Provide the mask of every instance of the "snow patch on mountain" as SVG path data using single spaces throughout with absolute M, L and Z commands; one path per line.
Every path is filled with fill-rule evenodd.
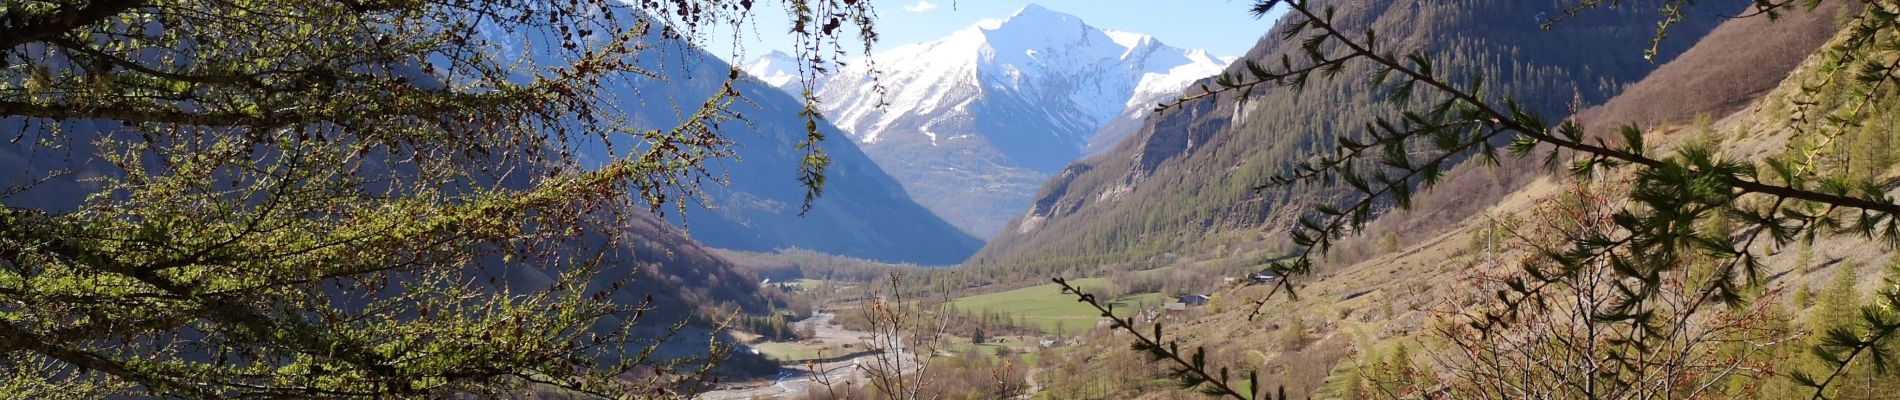
M 1172 47 L 1149 35 L 1092 27 L 1079 18 L 1032 4 L 1001 20 L 985 20 L 934 41 L 900 46 L 842 66 L 815 88 L 822 112 L 903 183 L 911 196 L 967 231 L 987 237 L 1023 211 L 1040 181 L 1080 157 L 1104 126 L 1123 119 L 1144 117 L 1154 104 L 1176 95 L 1193 82 L 1219 73 L 1231 61 L 1199 51 Z M 953 215 L 945 209 L 980 210 L 980 215 Z M 747 68 L 763 80 L 772 70 Z M 995 189 L 963 197 L 972 188 Z
M 796 95 L 802 92 L 804 88 L 804 82 L 797 59 L 786 53 L 776 50 L 761 56 L 746 64 L 743 70 L 749 75 L 772 86 Z
M 889 139 L 888 133 L 922 135 L 916 127 L 924 122 L 898 123 L 901 119 L 954 120 L 987 110 L 958 111 L 941 108 L 944 103 L 962 104 L 986 96 L 1009 96 L 1041 108 L 1028 114 L 1058 128 L 1058 132 L 1046 132 L 1068 147 L 1049 155 L 1073 158 L 1098 127 L 1128 112 L 1131 108 L 1146 109 L 1166 97 L 1176 95 L 1195 80 L 1218 74 L 1232 58 L 1213 57 L 1203 51 L 1172 48 L 1151 36 L 1131 32 L 1093 28 L 1076 17 L 1031 4 L 1004 20 L 986 20 L 933 42 L 906 45 L 874 56 L 877 77 L 867 62 L 856 62 L 826 80 L 828 89 L 821 91 L 826 113 L 855 139 L 867 144 Z M 883 98 L 872 94 L 869 88 L 880 81 L 888 91 Z

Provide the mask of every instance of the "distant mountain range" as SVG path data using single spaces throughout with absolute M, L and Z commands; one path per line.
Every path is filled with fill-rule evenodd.
M 903 46 L 873 55 L 875 70 L 867 63 L 851 63 L 819 81 L 815 90 L 823 102 L 822 111 L 864 149 L 871 158 L 900 181 L 912 198 L 965 231 L 985 238 L 998 232 L 1009 220 L 1027 210 L 1033 193 L 1043 181 L 1072 161 L 1130 134 L 1155 103 L 1171 98 L 1192 82 L 1218 73 L 1229 61 L 1200 51 L 1171 47 L 1147 35 L 1094 28 L 1076 17 L 1031 4 L 1006 19 L 982 22 L 934 41 Z M 773 52 L 748 64 L 747 72 L 794 92 L 787 56 Z M 877 96 L 877 84 L 887 91 Z
M 819 128 L 832 138 L 820 144 L 831 158 L 822 195 L 805 215 L 799 216 L 804 191 L 795 177 L 803 153 L 794 146 L 805 137 L 805 121 L 797 115 L 803 107 L 799 99 L 774 88 L 768 83 L 793 84 L 799 82 L 795 68 L 786 73 L 763 76 L 760 80 L 742 80 L 734 86 L 744 100 L 735 104 L 733 109 L 746 120 L 721 125 L 721 132 L 736 143 L 737 159 L 719 163 L 713 170 L 729 179 L 729 186 L 707 186 L 709 202 L 691 207 L 684 216 L 672 215 L 669 219 L 687 229 L 694 239 L 712 247 L 763 252 L 794 247 L 821 252 L 888 262 L 945 265 L 960 263 L 982 245 L 981 241 L 960 231 L 911 199 L 902 187 L 833 125 L 821 122 Z M 642 60 L 659 79 L 643 80 L 627 90 L 639 91 L 638 103 L 623 104 L 624 110 L 655 127 L 669 127 L 679 119 L 670 102 L 698 104 L 719 88 L 730 67 L 717 57 L 682 42 L 664 42 Z M 791 59 L 784 56 L 775 62 L 790 66 Z
M 804 86 L 797 58 L 781 51 L 774 50 L 767 54 L 758 57 L 745 65 L 744 69 L 747 74 L 763 82 L 795 95 L 801 93 Z
M 943 265 L 958 264 L 982 245 L 981 241 L 960 231 L 912 200 L 901 187 L 835 127 L 821 121 L 819 129 L 832 139 L 819 143 L 831 157 L 822 194 L 801 217 L 804 189 L 796 178 L 803 154 L 795 145 L 806 138 L 801 100 L 770 85 L 799 83 L 795 62 L 781 53 L 768 61 L 782 67 L 781 72 L 738 81 L 733 88 L 741 98 L 730 109 L 743 119 L 721 123 L 718 131 L 735 145 L 736 158 L 712 161 L 711 173 L 726 180 L 725 185 L 705 181 L 701 201 L 691 201 L 683 214 L 669 209 L 665 219 L 687 231 L 694 240 L 710 247 L 762 252 L 795 248 L 886 262 Z M 613 106 L 641 129 L 670 129 L 683 120 L 682 110 L 693 110 L 721 88 L 733 68 L 717 57 L 685 41 L 655 33 L 647 39 L 648 48 L 636 61 L 650 76 L 605 83 L 618 93 Z M 498 31 L 489 33 L 490 40 L 506 50 L 547 47 L 516 43 L 536 40 Z M 608 146 L 582 137 L 577 157 L 583 160 L 604 160 L 610 154 Z M 638 141 L 621 136 L 614 145 L 624 147 Z

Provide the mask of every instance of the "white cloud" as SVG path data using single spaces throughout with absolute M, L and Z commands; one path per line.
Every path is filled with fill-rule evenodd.
M 917 3 L 909 5 L 903 6 L 903 9 L 910 12 L 924 12 L 933 10 L 938 8 L 937 5 L 927 0 L 919 0 Z

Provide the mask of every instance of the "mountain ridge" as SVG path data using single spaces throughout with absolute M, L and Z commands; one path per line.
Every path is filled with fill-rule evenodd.
M 1204 250 L 1226 246 L 1284 242 L 1280 229 L 1291 225 L 1314 204 L 1337 200 L 1343 193 L 1323 186 L 1297 185 L 1254 190 L 1285 167 L 1390 110 L 1383 107 L 1384 91 L 1354 77 L 1370 73 L 1362 66 L 1349 67 L 1334 79 L 1316 79 L 1300 91 L 1280 87 L 1260 90 L 1242 107 L 1228 96 L 1185 104 L 1147 119 L 1137 134 L 1102 154 L 1080 161 L 1043 187 L 1033 209 L 988 243 L 970 263 L 981 265 L 1037 265 L 1049 267 L 1141 259 L 1168 252 Z M 1534 93 L 1562 93 L 1567 95 L 1527 97 L 1526 108 L 1550 116 L 1566 114 L 1566 108 L 1603 102 L 1626 85 L 1640 79 L 1657 65 L 1623 49 L 1646 48 L 1654 33 L 1650 2 L 1588 13 L 1545 31 L 1533 16 L 1544 7 L 1508 2 L 1470 0 L 1445 3 L 1336 2 L 1336 24 L 1346 31 L 1377 30 L 1383 42 L 1401 44 L 1392 51 L 1429 50 L 1445 70 L 1484 74 L 1492 95 L 1516 97 Z M 1667 63 L 1720 21 L 1711 13 L 1687 16 L 1672 28 L 1672 40 L 1665 41 L 1657 63 Z M 1283 54 L 1301 59 L 1299 47 L 1270 36 L 1242 58 L 1276 66 Z M 1323 116 L 1298 111 L 1316 107 L 1330 110 Z M 1227 71 L 1244 74 L 1244 66 L 1232 65 Z
M 684 231 L 696 241 L 709 247 L 762 252 L 798 248 L 887 262 L 944 265 L 958 264 L 982 244 L 979 240 L 964 233 L 913 201 L 900 186 L 836 127 L 819 120 L 818 133 L 834 138 L 816 143 L 830 157 L 821 194 L 804 210 L 806 187 L 799 181 L 798 170 L 806 154 L 798 145 L 807 139 L 803 100 L 776 87 L 760 77 L 752 76 L 732 81 L 729 89 L 739 99 L 729 104 L 730 119 L 717 124 L 723 139 L 730 142 L 730 157 L 710 161 L 695 194 L 661 217 Z M 680 110 L 691 110 L 723 90 L 736 67 L 686 40 L 658 30 L 642 38 L 648 50 L 633 61 L 649 75 L 605 83 L 610 91 L 626 94 L 613 106 L 623 113 L 639 129 L 670 129 L 689 117 Z M 616 151 L 600 138 L 577 138 L 576 157 L 586 163 L 599 163 Z M 547 47 L 536 37 L 516 38 L 499 31 L 488 34 L 503 52 Z M 618 131 L 612 139 L 617 146 L 644 145 L 643 138 Z M 795 70 L 767 78 L 787 83 L 802 82 Z M 778 63 L 793 62 L 786 55 Z
M 1515 264 L 1486 265 L 1497 258 L 1479 238 L 1489 236 L 1499 220 L 1537 219 L 1538 199 L 1555 199 L 1571 187 L 1530 160 L 1509 160 L 1499 168 L 1466 164 L 1446 177 L 1503 186 L 1483 195 L 1441 190 L 1420 193 L 1412 210 L 1390 214 L 1370 222 L 1365 233 L 1397 233 L 1397 245 L 1374 251 L 1375 235 L 1354 235 L 1341 242 L 1342 253 L 1365 252 L 1369 255 L 1338 260 L 1300 282 L 1300 296 L 1257 316 L 1264 319 L 1305 317 L 1309 326 L 1326 326 L 1306 337 L 1313 345 L 1285 348 L 1249 365 L 1263 370 L 1262 379 L 1289 383 L 1289 392 L 1328 397 L 1351 393 L 1322 383 L 1340 374 L 1323 366 L 1364 362 L 1363 354 L 1345 354 L 1332 350 L 1346 346 L 1367 349 L 1389 348 L 1395 343 L 1431 343 L 1439 309 L 1430 305 L 1470 301 L 1471 283 L 1442 277 L 1492 268 L 1515 272 Z M 1827 22 L 1840 3 L 1830 3 L 1816 13 L 1796 12 L 1774 22 L 1762 17 L 1727 20 L 1671 62 L 1665 63 L 1603 104 L 1577 111 L 1577 118 L 1591 129 L 1611 130 L 1624 123 L 1639 123 L 1648 142 L 1666 149 L 1707 134 L 1698 130 L 1749 132 L 1735 129 L 1759 118 L 1777 128 L 1729 137 L 1721 151 L 1747 160 L 1779 149 L 1788 138 L 1784 118 L 1771 117 L 1776 95 L 1796 91 L 1802 83 L 1788 72 L 1815 67 L 1809 56 L 1838 30 Z M 1784 300 L 1823 285 L 1848 264 L 1881 265 L 1892 252 L 1850 235 L 1817 240 L 1810 249 L 1783 251 L 1762 260 L 1766 286 L 1777 287 L 1767 297 Z M 1208 346 L 1209 352 L 1275 348 L 1273 327 L 1255 321 L 1250 306 L 1216 311 L 1176 327 L 1185 336 L 1210 338 L 1195 345 Z M 1267 289 L 1258 286 L 1225 292 L 1224 296 L 1259 299 Z M 1463 210 L 1447 215 L 1440 210 L 1456 203 L 1474 203 L 1478 211 Z M 1805 265 L 1801 253 L 1812 253 L 1815 260 L 1834 260 Z M 1441 350 L 1428 345 L 1411 348 L 1419 354 Z M 1302 312 L 1315 309 L 1336 309 L 1337 313 Z M 1415 226 L 1436 226 L 1429 230 L 1404 230 Z M 1788 318 L 1802 320 L 1799 307 Z M 1704 94 L 1722 94 L 1718 97 L 1692 98 Z
M 667 218 L 709 247 L 763 252 L 795 247 L 888 262 L 946 265 L 959 263 L 982 244 L 916 203 L 894 180 L 833 125 L 820 120 L 819 131 L 832 139 L 818 143 L 831 159 L 822 195 L 813 201 L 810 211 L 800 212 L 804 189 L 796 179 L 796 169 L 804 154 L 796 147 L 805 137 L 802 100 L 760 79 L 742 79 L 732 86 L 746 100 L 735 103 L 733 111 L 745 119 L 721 126 L 735 143 L 736 161 L 717 164 L 711 172 L 728 180 L 728 185 L 706 187 L 707 203 L 695 203 L 684 215 L 674 214 Z M 647 95 L 679 102 L 702 101 L 720 87 L 724 80 L 693 77 L 726 76 L 730 66 L 700 49 L 674 42 L 662 45 L 675 50 L 659 56 L 652 68 L 668 85 L 644 88 Z M 633 113 L 663 127 L 675 117 L 670 108 L 644 106 Z
M 823 113 L 860 145 L 881 167 L 898 179 L 913 198 L 970 234 L 986 238 L 1024 210 L 1040 182 L 1083 155 L 1099 135 L 1104 142 L 1125 135 L 1126 129 L 1111 129 L 1107 135 L 1098 134 L 1106 124 L 1143 118 L 1153 104 L 1167 99 L 1195 80 L 1216 74 L 1229 61 L 1203 51 L 1175 48 L 1151 36 L 1094 27 L 1077 17 L 1030 3 L 1006 19 L 982 21 L 936 40 L 902 46 L 870 56 L 876 63 L 855 62 L 833 71 L 816 89 Z M 900 82 L 904 85 L 886 85 L 882 96 L 868 95 L 879 82 Z
M 766 54 L 760 56 L 745 64 L 744 70 L 747 74 L 767 84 L 784 90 L 789 93 L 796 94 L 803 92 L 804 86 L 796 58 L 782 51 L 774 50 Z

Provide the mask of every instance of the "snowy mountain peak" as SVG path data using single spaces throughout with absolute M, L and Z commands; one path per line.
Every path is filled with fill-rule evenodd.
M 799 67 L 797 58 L 781 51 L 774 50 L 747 63 L 743 69 L 747 74 L 777 88 L 796 95 L 802 92 L 804 83 Z
M 1102 30 L 1112 40 L 1119 45 L 1129 48 L 1133 48 L 1150 45 L 1157 43 L 1152 36 L 1130 32 L 1114 30 Z M 1189 52 L 1200 52 L 1203 50 L 1194 49 Z
M 789 62 L 795 60 L 791 55 L 779 50 L 773 50 L 767 54 L 759 57 L 758 60 L 781 60 Z
M 1085 45 L 1093 39 L 1105 39 L 1101 30 L 1089 26 L 1079 18 L 1068 14 L 1052 11 L 1034 4 L 1026 6 L 1007 19 L 995 24 L 979 24 L 973 28 L 980 30 L 986 42 L 1000 50 L 1008 49 L 1012 53 L 1019 53 L 1038 48 L 1073 47 L 1079 44 Z
M 888 86 L 889 107 L 879 108 L 877 100 L 860 94 L 873 78 L 863 63 L 846 68 L 823 85 L 832 90 L 819 90 L 830 116 L 860 142 L 873 143 L 888 139 L 887 131 L 934 138 L 939 130 L 898 122 L 902 119 L 945 113 L 967 113 L 968 104 L 960 99 L 1006 95 L 1023 104 L 1041 104 L 1034 118 L 1044 119 L 1054 130 L 1023 135 L 1054 135 L 1049 140 L 1063 144 L 1062 152 L 1080 151 L 1097 129 L 1136 104 L 1144 110 L 1159 96 L 1174 95 L 1194 80 L 1217 74 L 1228 63 L 1201 50 L 1175 49 L 1146 34 L 1094 28 L 1077 17 L 1029 3 L 1005 20 L 988 20 L 935 41 L 907 45 L 874 55 L 883 82 L 907 82 L 899 86 Z M 1058 169 L 1069 160 L 1043 166 Z
M 1011 25 L 1024 26 L 1050 27 L 1080 25 L 1084 24 L 1079 18 L 1072 15 L 1051 10 L 1036 4 L 1031 3 L 1018 10 L 1002 23 L 1003 28 Z
M 1050 10 L 1036 3 L 1029 3 L 1024 6 L 1011 15 L 1014 16 L 1020 16 L 1028 14 L 1053 14 L 1068 17 L 1073 17 L 1066 14 Z
M 1195 80 L 1218 74 L 1226 63 L 1203 52 L 1172 47 L 1149 35 L 1096 28 L 1077 17 L 1032 4 L 1001 20 L 986 20 L 937 40 L 901 46 L 873 55 L 876 71 L 866 63 L 852 63 L 823 80 L 816 90 L 823 113 L 905 184 L 913 196 L 969 232 L 987 236 L 1024 210 L 1041 179 L 1075 161 L 1104 127 L 1125 119 L 1145 116 L 1154 103 L 1176 95 Z M 868 95 L 878 83 L 888 90 L 881 95 Z

